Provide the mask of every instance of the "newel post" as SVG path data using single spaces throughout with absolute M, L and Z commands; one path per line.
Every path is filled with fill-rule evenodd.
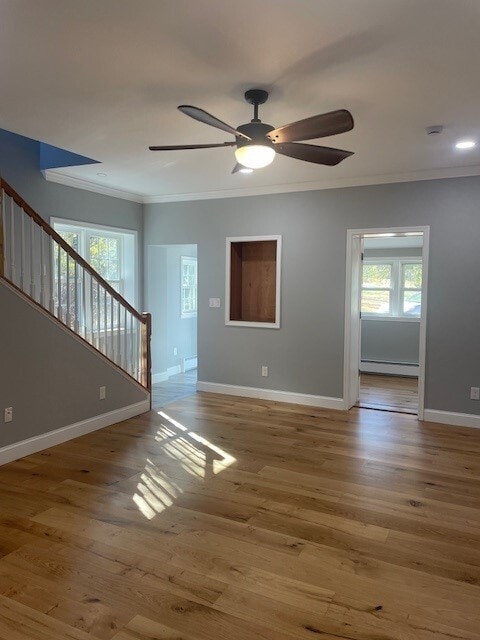
M 142 368 L 143 374 L 142 384 L 150 393 L 152 389 L 151 362 L 151 313 L 143 313 L 142 315 L 146 322 L 142 324 L 142 352 L 143 364 Z
M 6 257 L 5 242 L 5 232 L 4 228 L 5 214 L 5 197 L 3 189 L 3 182 L 0 177 L 0 277 L 5 276 L 5 261 Z

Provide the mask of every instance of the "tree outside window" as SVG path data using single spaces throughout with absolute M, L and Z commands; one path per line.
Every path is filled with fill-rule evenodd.
M 422 279 L 422 264 L 421 260 L 395 258 L 387 260 L 366 258 L 363 263 L 361 305 L 361 314 L 366 316 L 405 317 L 420 317 L 421 313 Z

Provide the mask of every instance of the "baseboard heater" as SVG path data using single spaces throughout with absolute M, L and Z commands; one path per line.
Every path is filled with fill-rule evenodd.
M 418 377 L 419 373 L 419 365 L 416 363 L 409 363 L 391 362 L 371 360 L 362 360 L 360 364 L 360 371 L 363 373 L 376 373 L 389 375 L 393 375 L 414 377 Z
M 197 355 L 196 355 L 188 357 L 182 359 L 181 368 L 181 372 L 184 373 L 191 370 L 196 369 L 198 365 L 198 360 Z

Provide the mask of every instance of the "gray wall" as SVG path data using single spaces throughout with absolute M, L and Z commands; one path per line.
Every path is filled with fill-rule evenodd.
M 370 319 L 362 319 L 361 326 L 361 359 L 385 362 L 419 364 L 419 333 L 420 323 L 413 321 L 392 321 L 378 320 Z
M 346 230 L 393 226 L 431 225 L 429 291 L 427 325 L 426 408 L 480 414 L 480 403 L 469 400 L 469 386 L 480 386 L 480 342 L 477 335 L 480 310 L 478 279 L 480 268 L 480 177 L 472 177 L 264 196 L 146 205 L 144 225 L 146 245 L 198 243 L 199 271 L 199 380 L 260 387 L 338 397 L 343 395 L 343 361 Z M 225 236 L 283 234 L 281 329 L 273 330 L 224 326 Z M 222 309 L 209 309 L 208 297 L 222 297 Z M 269 378 L 261 378 L 261 364 L 269 365 Z
M 377 320 L 370 318 L 363 318 L 361 326 L 361 360 L 375 360 L 383 362 L 413 363 L 418 365 L 419 359 L 419 335 L 420 323 L 413 321 L 405 321 Z M 365 249 L 364 253 L 365 257 L 387 258 L 404 257 L 422 257 L 422 248 L 402 248 L 400 249 Z
M 61 328 L 10 290 L 5 284 L 0 282 L 0 406 L 1 416 L 0 447 L 51 431 L 146 399 L 147 394 Z M 12 423 L 3 424 L 3 408 L 13 406 L 14 418 Z M 107 385 L 107 399 L 99 401 L 99 386 Z
M 182 256 L 197 257 L 197 245 L 175 245 L 171 246 L 149 246 L 146 262 L 147 284 L 145 297 L 146 306 L 152 315 L 152 374 L 164 373 L 170 368 L 180 365 L 183 358 L 197 355 L 197 317 L 185 318 L 180 318 L 180 264 Z M 174 357 L 174 347 L 178 349 Z

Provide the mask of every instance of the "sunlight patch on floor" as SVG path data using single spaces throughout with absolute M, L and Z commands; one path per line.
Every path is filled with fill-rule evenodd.
M 155 436 L 156 442 L 160 444 L 162 452 L 175 462 L 178 469 L 185 472 L 189 476 L 201 481 L 215 476 L 234 463 L 236 459 L 204 437 L 192 431 L 163 411 L 156 412 L 163 420 Z M 178 480 L 174 481 L 151 460 L 147 458 L 147 463 L 137 485 L 133 500 L 143 515 L 150 520 L 163 511 L 174 504 L 175 500 L 183 491 Z

